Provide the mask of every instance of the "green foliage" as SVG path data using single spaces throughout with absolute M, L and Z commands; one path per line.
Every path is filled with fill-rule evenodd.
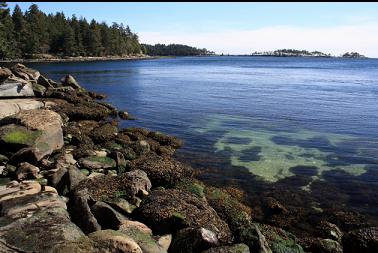
M 207 55 L 211 55 L 215 53 L 209 51 L 206 49 L 199 49 L 194 47 L 186 46 L 188 45 L 172 44 L 169 45 L 161 44 L 150 45 L 146 44 L 142 44 L 141 47 L 142 47 L 142 51 L 145 51 L 148 55 L 155 56 L 159 55 L 160 56 L 190 56 Z
M 37 4 L 32 4 L 24 14 L 20 7 L 16 5 L 11 16 L 10 10 L 4 2 L 0 2 L 0 59 L 13 59 L 19 57 L 32 58 L 38 57 L 44 54 L 50 54 L 62 57 L 67 56 L 122 56 L 142 53 L 141 46 L 139 43 L 138 36 L 132 32 L 129 27 L 122 24 L 113 23 L 112 26 L 92 20 L 89 24 L 85 18 L 77 19 L 75 15 L 70 18 L 65 17 L 64 12 L 58 12 L 54 14 L 46 14 L 39 10 Z

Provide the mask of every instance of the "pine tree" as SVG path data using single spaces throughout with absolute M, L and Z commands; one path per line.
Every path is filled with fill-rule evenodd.
M 10 13 L 10 9 L 5 7 L 7 7 L 7 6 L 5 2 L 1 2 L 0 7 L 1 5 L 0 12 L 0 58 L 11 58 L 16 56 L 16 48 L 14 42 L 15 41 L 14 34 L 14 27 L 12 19 Z

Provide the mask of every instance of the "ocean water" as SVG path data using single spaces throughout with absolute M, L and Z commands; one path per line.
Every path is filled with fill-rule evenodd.
M 185 141 L 185 146 L 175 154 L 178 159 L 191 164 L 201 172 L 200 178 L 216 185 L 237 187 L 245 191 L 252 206 L 258 203 L 257 199 L 263 196 L 273 196 L 285 205 L 306 209 L 307 213 L 325 213 L 329 210 L 342 210 L 358 212 L 368 217 L 368 222 L 375 223 L 378 219 L 378 59 L 356 59 L 277 57 L 181 57 L 149 60 L 63 63 L 36 63 L 27 65 L 39 70 L 52 79 L 59 79 L 66 74 L 71 74 L 87 89 L 107 94 L 106 100 L 120 109 L 124 109 L 136 117 L 137 121 L 122 121 L 122 127 L 134 126 L 145 127 L 177 136 Z

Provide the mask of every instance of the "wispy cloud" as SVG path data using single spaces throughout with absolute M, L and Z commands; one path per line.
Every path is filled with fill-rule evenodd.
M 207 49 L 212 50 L 218 53 L 243 54 L 247 54 L 256 51 L 260 51 L 273 50 L 283 48 L 288 48 L 312 50 L 318 50 L 336 55 L 339 55 L 348 51 L 356 51 L 371 57 L 378 57 L 378 21 L 363 20 L 366 22 L 360 22 L 357 24 L 323 27 L 307 27 L 307 28 L 296 26 L 276 26 L 266 27 L 250 30 L 228 31 L 201 33 L 186 33 L 175 30 L 174 32 L 140 32 L 139 35 L 142 42 L 151 44 L 160 43 L 175 43 L 186 44 Z

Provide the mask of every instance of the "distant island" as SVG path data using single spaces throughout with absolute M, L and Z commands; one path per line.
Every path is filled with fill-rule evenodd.
M 142 44 L 142 47 L 143 53 L 147 54 L 151 56 L 203 56 L 214 55 L 215 53 L 206 49 L 207 48 L 200 49 L 198 48 L 185 45 L 177 44 L 168 44 L 170 45 L 160 44 L 150 45 L 146 44 Z
M 341 56 L 344 58 L 367 58 L 367 57 L 356 52 L 348 52 L 344 54 Z
M 286 57 L 328 57 L 328 58 L 332 57 L 353 58 L 367 58 L 367 57 L 356 52 L 349 52 L 345 53 L 340 56 L 336 56 L 332 55 L 329 53 L 325 53 L 318 51 L 297 50 L 295 49 L 278 49 L 280 50 L 258 52 L 256 51 L 249 55 L 254 56 L 265 56 Z
M 324 53 L 319 51 L 315 51 L 311 52 L 306 50 L 284 49 L 278 49 L 280 50 L 271 51 L 259 52 L 255 52 L 250 55 L 255 56 L 270 56 L 287 57 L 294 56 L 299 57 L 297 56 L 304 57 L 332 57 L 331 54 Z

